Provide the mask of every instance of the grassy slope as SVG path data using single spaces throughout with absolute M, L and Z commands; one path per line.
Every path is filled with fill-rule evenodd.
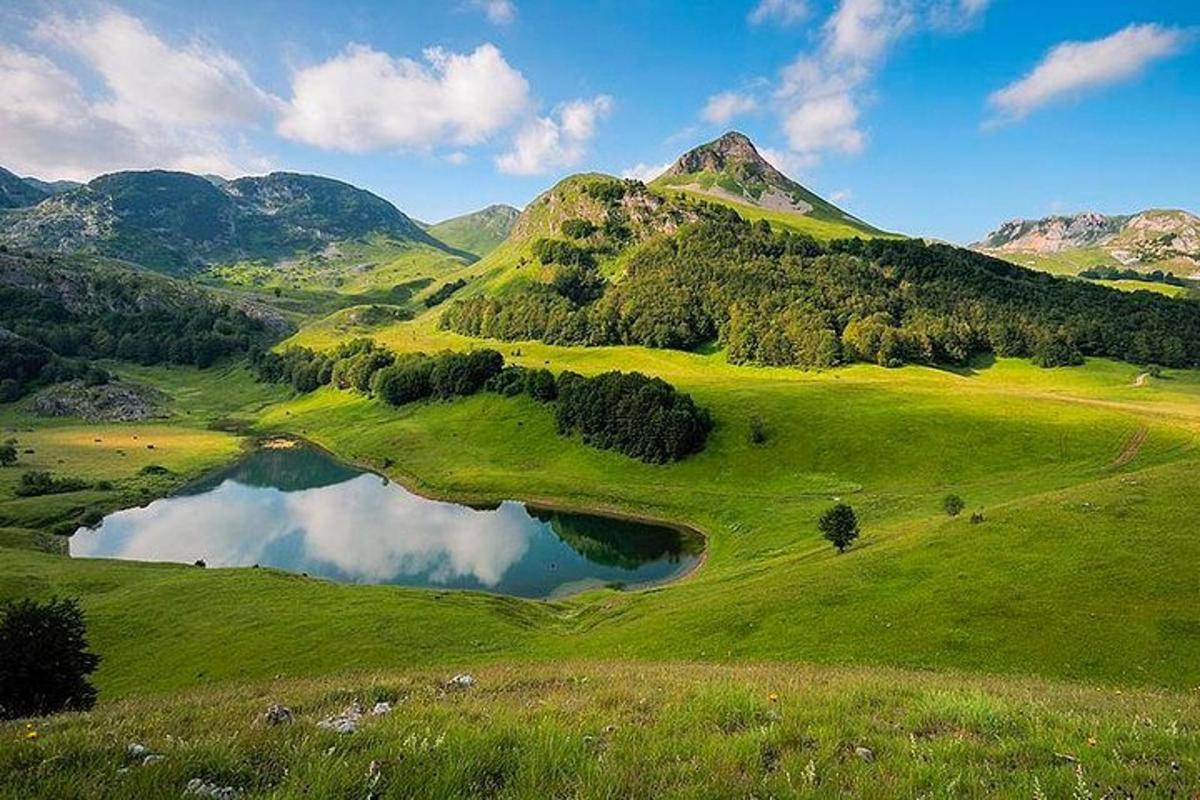
M 1076 797 L 1127 796 L 1118 787 L 1142 797 L 1188 797 L 1200 779 L 1200 704 L 1194 695 L 1139 691 L 1115 692 L 1038 681 L 931 675 L 890 670 L 763 666 L 641 665 L 565 662 L 556 664 L 495 666 L 475 672 L 478 683 L 466 691 L 445 691 L 449 671 L 396 671 L 318 680 L 276 680 L 251 687 L 189 692 L 170 698 L 132 699 L 35 723 L 0 725 L 0 798 L 176 798 L 195 776 L 245 790 L 248 797 L 514 798 L 725 797 L 901 798 Z M 367 719 L 352 737 L 321 730 L 313 724 L 356 700 L 393 702 L 392 713 Z M 297 717 L 291 724 L 268 728 L 255 719 L 273 702 L 285 702 Z M 139 742 L 166 758 L 146 767 L 125 753 L 130 742 Z M 856 748 L 870 749 L 871 762 L 856 754 Z
M 504 242 L 508 235 L 517 211 L 502 207 L 489 207 L 489 208 L 443 221 L 428 227 L 428 232 L 437 239 L 457 249 L 482 257 Z
M 332 584 L 271 573 L 72 561 L 32 552 L 2 551 L 0 595 L 70 591 L 84 595 L 106 663 L 98 677 L 108 696 L 189 686 L 196 681 L 261 677 L 500 658 L 614 657 L 853 662 L 1038 674 L 1131 684 L 1193 686 L 1200 678 L 1200 588 L 1193 565 L 1200 559 L 1200 543 L 1190 534 L 1196 433 L 1200 426 L 1200 377 L 1185 372 L 1135 389 L 1133 367 L 1099 361 L 1077 370 L 1043 371 L 1009 360 L 968 375 L 914 367 L 893 372 L 862 365 L 819 374 L 729 366 L 722 358 L 633 348 L 571 349 L 524 343 L 517 361 L 592 372 L 617 367 L 661 374 L 712 409 L 719 424 L 705 453 L 673 466 L 648 466 L 555 436 L 551 414 L 531 401 L 490 396 L 393 410 L 353 394 L 324 390 L 252 413 L 261 430 L 300 433 L 347 457 L 378 466 L 393 458 L 391 473 L 423 491 L 460 497 L 538 499 L 579 507 L 608 508 L 691 522 L 710 534 L 710 560 L 699 573 L 675 586 L 643 593 L 600 592 L 555 604 Z M 848 498 L 862 515 L 866 537 L 854 552 L 837 558 L 815 532 L 815 518 L 835 498 Z M 459 336 L 432 331 L 430 317 L 384 330 L 378 338 L 398 350 L 469 345 Z M 988 517 L 979 527 L 941 515 L 939 499 L 953 490 Z M 771 440 L 761 449 L 747 442 L 750 415 L 764 418 Z M 338 336 L 317 325 L 298 340 L 320 347 Z M 1147 439 L 1127 462 L 1120 455 L 1144 428 Z M 169 664 L 145 661 L 145 652 L 169 653 Z M 226 396 L 256 390 L 230 380 Z

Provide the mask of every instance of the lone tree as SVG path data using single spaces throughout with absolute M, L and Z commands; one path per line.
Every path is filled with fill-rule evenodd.
M 840 503 L 827 510 L 821 517 L 818 524 L 823 536 L 835 546 L 839 553 L 843 553 L 859 535 L 859 529 L 856 514 L 850 505 Z
M 965 502 L 961 497 L 955 494 L 950 494 L 945 497 L 943 501 L 943 508 L 948 515 L 952 517 L 957 517 L 965 508 Z
M 86 679 L 98 666 L 100 657 L 88 651 L 84 617 L 75 599 L 53 599 L 43 604 L 30 599 L 24 599 L 0 606 L 0 719 L 46 714 L 62 710 L 87 710 L 95 704 L 96 690 Z
M 18 458 L 17 450 L 14 444 L 7 442 L 0 445 L 0 466 L 10 466 L 16 462 Z

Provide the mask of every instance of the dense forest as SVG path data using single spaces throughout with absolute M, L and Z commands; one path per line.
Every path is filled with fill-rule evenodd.
M 266 324 L 241 310 L 214 300 L 204 293 L 160 276 L 145 275 L 128 269 L 98 269 L 81 263 L 66 265 L 52 259 L 0 253 L 0 402 L 13 400 L 42 385 L 78 378 L 97 384 L 107 380 L 107 373 L 92 362 L 103 358 L 146 364 L 169 363 L 207 367 L 224 357 L 244 354 L 254 345 L 272 338 Z
M 325 385 L 364 392 L 394 407 L 428 399 L 449 399 L 490 391 L 505 396 L 527 395 L 540 403 L 554 403 L 558 430 L 565 435 L 580 433 L 585 444 L 618 452 L 651 463 L 674 462 L 702 449 L 713 423 L 706 411 L 662 380 L 635 373 L 610 372 L 591 378 L 563 371 L 556 379 L 550 371 L 505 364 L 502 354 L 487 348 L 464 353 L 448 351 L 432 356 L 421 353 L 396 354 L 363 337 L 345 342 L 327 353 L 296 346 L 278 352 L 254 350 L 249 357 L 261 380 L 288 384 L 303 394 Z
M 537 241 L 533 249 L 552 276 L 502 298 L 479 296 L 451 303 L 440 318 L 443 327 L 474 336 L 578 345 L 636 344 L 661 348 L 689 349 L 718 340 L 732 362 L 823 368 L 855 360 L 890 366 L 912 363 L 960 364 L 981 353 L 1032 358 L 1047 367 L 1079 363 L 1083 356 L 1102 356 L 1143 364 L 1183 367 L 1200 365 L 1200 304 L 1143 293 L 1127 293 L 1024 269 L 969 250 L 917 240 L 841 240 L 822 245 L 806 235 L 774 232 L 765 222 L 749 223 L 731 211 L 708 208 L 700 220 L 639 245 L 629 258 L 626 275 L 618 282 L 606 282 L 584 247 L 564 240 L 554 246 Z

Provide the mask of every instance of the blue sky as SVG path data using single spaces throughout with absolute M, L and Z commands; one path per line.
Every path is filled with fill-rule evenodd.
M 768 0 L 581 2 L 538 0 L 466 0 L 339 3 L 130 0 L 114 3 L 63 3 L 16 0 L 0 8 L 0 164 L 22 174 L 83 179 L 115 169 L 165 167 L 230 175 L 284 169 L 330 175 L 376 191 L 413 216 L 432 221 L 500 201 L 520 206 L 558 178 L 583 169 L 646 176 L 687 148 L 732 128 L 746 131 L 786 173 L 875 224 L 904 232 L 968 242 L 1011 217 L 1091 209 L 1113 213 L 1156 207 L 1200 207 L 1200 7 L 1194 0 L 1055 2 L 1024 0 Z

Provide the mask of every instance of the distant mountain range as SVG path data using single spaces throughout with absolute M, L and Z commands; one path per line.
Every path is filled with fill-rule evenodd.
M 1144 271 L 1161 270 L 1188 277 L 1200 271 L 1200 217 L 1184 210 L 1147 210 L 1129 215 L 1105 215 L 1091 212 L 1033 220 L 1017 219 L 1006 223 L 980 241 L 971 245 L 972 249 L 1001 257 L 1022 265 L 1058 272 L 1075 273 L 1084 269 L 1106 266 L 1120 266 Z
M 243 259 L 273 259 L 304 251 L 312 251 L 344 239 L 384 236 L 399 243 L 425 246 L 468 256 L 433 237 L 385 199 L 340 181 L 315 176 L 281 172 L 223 181 L 182 172 L 153 171 L 116 173 L 99 177 L 87 184 L 52 194 L 6 171 L 0 177 L 1 194 L 8 209 L 0 217 L 0 240 L 15 246 L 46 251 L 92 253 L 131 261 L 159 271 L 181 273 L 215 263 Z

